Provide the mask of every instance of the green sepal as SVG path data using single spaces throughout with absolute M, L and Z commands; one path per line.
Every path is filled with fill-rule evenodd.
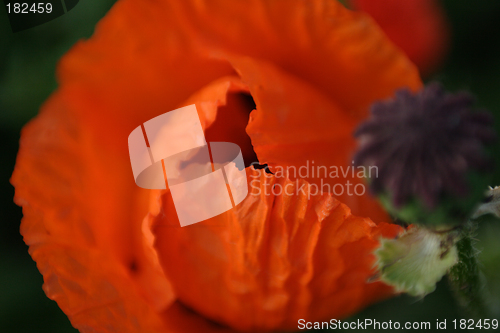
M 449 270 L 453 266 L 458 262 L 458 255 L 455 243 L 459 234 L 455 232 L 437 233 L 424 228 L 413 227 L 404 234 L 396 239 L 381 239 L 381 245 L 375 252 L 377 259 L 376 265 L 380 272 L 379 279 L 385 283 L 394 287 L 397 292 L 405 292 L 413 296 L 423 296 L 434 291 L 436 284 Z

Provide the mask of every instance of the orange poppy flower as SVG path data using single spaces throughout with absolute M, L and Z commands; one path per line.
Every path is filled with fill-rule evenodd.
M 350 0 L 353 7 L 371 15 L 381 27 L 390 39 L 407 54 L 411 61 L 417 65 L 423 75 L 428 75 L 437 69 L 442 62 L 448 50 L 450 41 L 450 33 L 447 21 L 439 2 L 434 0 Z
M 310 193 L 308 189 L 267 196 L 264 191 L 278 184 L 299 187 L 317 179 L 287 179 L 247 168 L 248 179 L 255 182 L 248 197 L 234 209 L 206 221 L 180 228 L 168 190 L 148 191 L 135 186 L 127 148 L 127 137 L 136 126 L 164 112 L 195 103 L 208 141 L 219 140 L 239 143 L 247 159 L 256 155 L 261 164 L 268 163 L 273 171 L 282 166 L 300 166 L 310 160 L 322 165 L 349 166 L 354 143 L 352 132 L 373 101 L 385 98 L 401 87 L 421 88 L 416 68 L 392 46 L 368 16 L 347 10 L 334 1 L 274 0 L 229 1 L 225 0 L 145 1 L 120 0 L 98 26 L 92 39 L 77 44 L 58 64 L 59 88 L 43 106 L 39 116 L 23 129 L 19 154 L 12 181 L 16 188 L 15 202 L 23 207 L 22 235 L 44 278 L 44 292 L 57 303 L 81 332 L 227 332 L 234 330 L 296 330 L 298 318 L 308 321 L 346 317 L 365 306 L 393 294 L 391 288 L 379 282 L 368 284 L 374 260 L 371 254 L 381 236 L 394 237 L 400 228 L 383 222 L 385 214 L 368 195 L 354 196 Z

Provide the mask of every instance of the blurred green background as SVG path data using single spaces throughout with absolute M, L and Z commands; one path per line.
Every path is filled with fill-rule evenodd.
M 79 39 L 90 37 L 97 22 L 113 4 L 113 0 L 83 0 L 69 13 L 43 25 L 13 34 L 9 26 L 6 11 L 0 8 L 0 144 L 2 148 L 0 162 L 0 214 L 2 225 L 0 236 L 0 332 L 10 333 L 35 332 L 76 332 L 54 302 L 45 297 L 41 287 L 43 280 L 30 256 L 19 232 L 19 224 L 22 216 L 21 209 L 13 204 L 14 190 L 9 181 L 15 162 L 20 130 L 36 113 L 42 103 L 56 87 L 55 70 L 58 59 Z M 478 106 L 489 108 L 500 120 L 500 0 L 480 0 L 472 1 L 446 0 L 442 2 L 452 27 L 452 49 L 443 67 L 431 79 L 439 80 L 451 91 L 466 89 L 477 95 Z M 421 300 L 405 296 L 401 296 L 375 305 L 358 314 L 354 318 L 375 318 L 380 321 L 429 321 L 434 324 L 437 319 L 448 319 L 448 329 L 453 318 L 468 318 L 455 304 L 445 281 L 441 281 L 436 291 Z M 496 318 L 500 318 L 500 222 L 483 217 L 477 237 L 483 271 L 488 282 L 490 304 Z M 500 172 L 496 172 L 496 184 L 500 184 Z

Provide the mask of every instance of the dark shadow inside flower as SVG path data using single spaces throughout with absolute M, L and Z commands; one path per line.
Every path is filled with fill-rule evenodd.
M 250 112 L 256 108 L 255 102 L 250 94 L 237 92 L 239 93 L 229 93 L 227 96 L 226 105 L 220 106 L 217 111 L 217 116 L 215 120 L 205 132 L 206 142 L 229 142 L 236 143 L 241 149 L 246 168 L 247 167 L 258 161 L 250 139 L 245 129 L 248 123 Z

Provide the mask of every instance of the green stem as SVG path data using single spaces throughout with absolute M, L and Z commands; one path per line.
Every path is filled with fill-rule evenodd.
M 465 226 L 463 231 L 461 240 L 456 245 L 458 251 L 459 261 L 456 265 L 451 268 L 448 276 L 450 284 L 458 302 L 469 315 L 478 318 L 487 318 L 489 313 L 485 298 L 485 286 L 484 279 L 479 268 L 477 256 L 477 251 L 474 246 L 474 242 L 472 236 L 476 228 L 476 224 L 472 222 L 468 222 Z

